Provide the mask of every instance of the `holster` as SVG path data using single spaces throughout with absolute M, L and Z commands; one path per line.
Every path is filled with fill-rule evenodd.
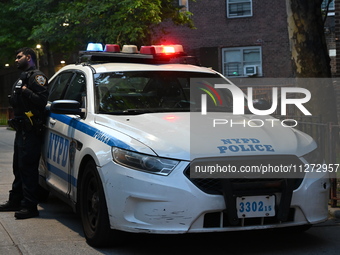
M 23 120 L 19 119 L 17 119 L 13 118 L 15 119 L 9 119 L 8 122 L 9 127 L 13 128 L 15 131 L 19 131 L 23 129 Z
M 13 118 L 8 120 L 8 125 L 16 131 L 24 131 L 28 132 L 34 129 L 33 125 L 30 122 L 28 118 Z

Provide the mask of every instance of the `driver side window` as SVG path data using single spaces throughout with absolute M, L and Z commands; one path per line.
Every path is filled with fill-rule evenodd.
M 85 75 L 82 73 L 76 73 L 74 77 L 68 86 L 65 93 L 64 99 L 75 100 L 79 102 L 82 107 L 84 106 L 84 98 L 86 95 L 86 82 Z
M 69 81 L 73 75 L 73 73 L 71 72 L 65 72 L 63 73 L 62 73 L 56 77 L 54 79 L 49 85 L 49 96 L 48 101 L 52 102 L 56 100 L 62 99 L 63 93 Z

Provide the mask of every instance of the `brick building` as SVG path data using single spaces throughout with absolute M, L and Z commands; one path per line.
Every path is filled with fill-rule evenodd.
M 186 5 L 189 11 L 194 14 L 193 19 L 195 25 L 197 29 L 193 30 L 186 27 L 176 27 L 164 25 L 164 27 L 168 33 L 161 42 L 164 43 L 176 43 L 183 44 L 184 48 L 190 53 L 198 57 L 202 65 L 211 67 L 220 72 L 227 77 L 246 77 L 250 76 L 265 77 L 293 77 L 293 72 L 291 62 L 290 41 L 289 43 L 287 24 L 286 1 L 279 1 L 261 0 L 235 0 L 213 1 L 195 1 L 179 0 L 180 4 Z M 327 36 L 332 55 L 335 54 L 334 17 L 334 2 L 331 6 L 331 14 L 327 19 Z M 332 64 L 335 68 L 335 55 Z
M 333 0 L 335 1 L 334 24 L 334 30 L 335 48 L 335 53 L 332 55 L 335 55 L 335 62 L 334 60 L 336 67 L 336 77 L 340 77 L 340 54 L 335 54 L 340 52 L 340 0 Z

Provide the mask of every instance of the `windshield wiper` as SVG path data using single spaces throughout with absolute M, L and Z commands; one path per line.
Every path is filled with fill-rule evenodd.
M 217 106 L 213 107 L 209 107 L 207 110 L 207 112 L 231 112 L 233 111 L 233 107 L 229 106 Z M 190 112 L 198 112 L 202 111 L 202 108 L 200 107 L 190 107 Z
M 188 108 L 144 108 L 140 109 L 128 109 L 119 111 L 109 112 L 101 112 L 102 114 L 119 115 L 137 115 L 149 113 L 153 113 L 170 112 L 190 112 L 190 109 Z
M 196 108 L 192 107 L 190 108 L 150 108 L 134 109 L 130 109 L 122 110 L 111 112 L 100 112 L 101 114 L 120 115 L 137 115 L 149 113 L 173 112 L 200 112 L 202 108 Z M 233 108 L 229 106 L 218 106 L 220 107 L 216 107 L 208 108 L 207 112 L 232 112 Z
M 123 110 L 122 113 L 122 114 L 129 115 L 135 115 L 147 113 L 151 113 L 154 112 L 153 109 L 125 109 L 127 110 Z
M 118 115 L 137 115 L 146 113 L 150 113 L 155 112 L 148 109 L 125 109 L 127 110 L 123 110 L 111 112 L 100 112 L 101 114 Z

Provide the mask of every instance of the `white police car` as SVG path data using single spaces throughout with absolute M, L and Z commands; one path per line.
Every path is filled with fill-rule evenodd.
M 80 213 L 87 243 L 94 246 L 117 242 L 123 236 L 121 231 L 143 233 L 192 233 L 276 228 L 294 226 L 308 227 L 313 224 L 326 220 L 329 184 L 327 172 L 322 172 L 309 178 L 310 172 L 299 170 L 309 163 L 322 162 L 317 155 L 316 144 L 309 136 L 291 128 L 285 127 L 273 121 L 268 125 L 253 126 L 262 119 L 251 114 L 232 116 L 232 95 L 214 88 L 211 82 L 217 79 L 218 83 L 233 84 L 212 69 L 186 64 L 193 60 L 184 54 L 180 45 L 142 47 L 139 53 L 134 46 L 125 46 L 121 52 L 117 45 L 107 45 L 106 50 L 81 52 L 81 63 L 64 67 L 51 78 L 49 86 L 50 93 L 44 145 L 40 167 L 40 184 L 46 189 L 55 193 Z M 292 167 L 301 174 L 292 177 L 279 175 L 268 178 L 264 175 L 248 176 L 251 168 L 264 166 L 280 171 Z M 234 124 L 254 120 L 249 127 L 239 125 L 233 126 L 221 125 L 213 130 L 210 121 L 221 120 L 220 113 L 226 119 L 233 119 Z M 231 174 L 239 171 L 242 167 L 248 173 L 242 177 Z M 204 117 L 204 121 L 195 122 L 195 117 Z M 191 93 L 194 88 L 201 93 Z M 219 170 L 222 175 L 212 175 Z

